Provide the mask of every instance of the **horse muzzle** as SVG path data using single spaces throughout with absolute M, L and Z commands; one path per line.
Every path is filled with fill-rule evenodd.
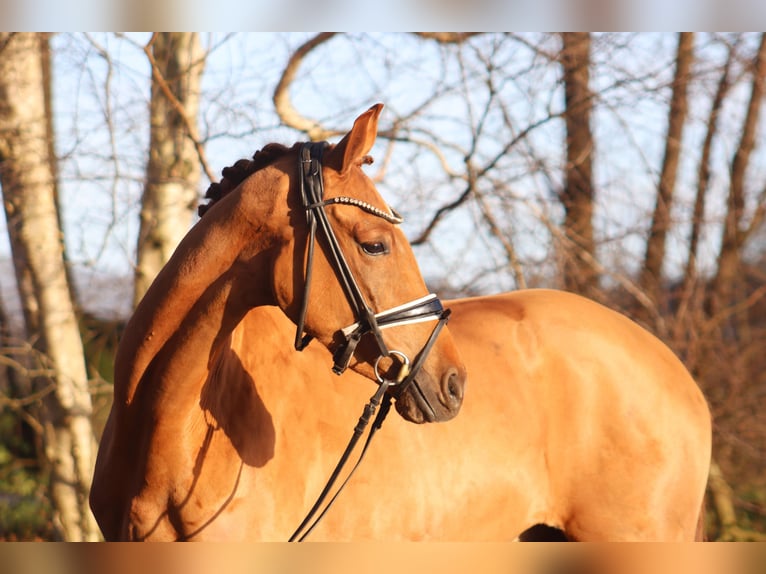
M 463 400 L 466 377 L 465 372 L 451 366 L 437 379 L 424 370 L 420 370 L 416 378 L 407 387 L 400 389 L 393 387 L 392 391 L 395 397 L 395 407 L 398 413 L 406 420 L 416 423 L 444 422 L 453 418 L 459 413 Z

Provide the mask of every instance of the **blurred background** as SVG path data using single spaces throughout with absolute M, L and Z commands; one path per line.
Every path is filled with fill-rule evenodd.
M 113 354 L 127 316 L 191 225 L 207 185 L 219 179 L 221 170 L 272 141 L 337 140 L 359 114 L 377 101 L 385 104 L 370 173 L 386 200 L 406 218 L 403 226 L 430 287 L 445 299 L 534 287 L 552 287 L 576 291 L 626 313 L 660 337 L 680 356 L 706 393 L 714 418 L 714 457 L 709 488 L 707 530 L 711 540 L 763 540 L 766 536 L 766 380 L 766 110 L 766 35 L 759 33 L 93 33 L 1 32 L 0 37 L 0 186 L 5 207 L 0 250 L 0 540 L 95 540 L 100 538 L 86 505 L 96 445 L 110 404 Z

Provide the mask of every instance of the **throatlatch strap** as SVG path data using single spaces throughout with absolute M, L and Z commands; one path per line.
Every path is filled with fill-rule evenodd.
M 319 144 L 305 144 L 301 147 L 299 161 L 299 174 L 301 198 L 304 206 L 311 203 L 311 197 L 315 193 L 306 188 L 317 186 L 321 187 L 318 193 L 323 194 L 321 175 L 321 158 L 324 150 L 327 146 L 326 141 Z M 295 350 L 302 351 L 313 338 L 309 335 L 304 335 L 304 329 L 311 284 L 314 248 L 316 241 L 317 220 L 313 210 L 307 209 L 306 214 L 308 229 L 307 249 L 304 278 L 304 292 L 298 317 L 296 334 L 294 344 Z
M 373 334 L 381 354 L 387 356 L 388 350 L 377 326 L 373 312 L 367 304 L 363 295 L 344 256 L 326 213 L 323 200 L 324 191 L 323 186 L 321 161 L 324 150 L 328 144 L 324 142 L 311 142 L 303 144 L 300 150 L 300 183 L 301 197 L 310 229 L 308 255 L 306 266 L 306 275 L 310 275 L 313 257 L 314 229 L 318 226 L 325 238 L 329 257 L 342 288 L 357 320 L 368 326 L 367 331 Z M 301 307 L 294 347 L 299 350 L 305 347 L 306 339 L 303 335 L 306 311 L 309 297 L 310 285 L 307 281 L 304 286 L 304 297 Z

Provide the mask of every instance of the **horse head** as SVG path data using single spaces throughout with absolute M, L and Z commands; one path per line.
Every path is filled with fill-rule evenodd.
M 216 186 L 210 196 L 221 195 L 222 189 L 238 200 L 237 213 L 252 222 L 255 249 L 259 254 L 268 253 L 273 301 L 297 324 L 296 348 L 300 349 L 313 337 L 335 353 L 335 371 L 341 373 L 347 366 L 371 379 L 391 385 L 400 415 L 414 422 L 444 421 L 456 416 L 462 401 L 466 372 L 448 329 L 441 330 L 448 314 L 434 295 L 429 295 L 410 245 L 398 225 L 402 219 L 387 206 L 362 167 L 371 162 L 368 154 L 376 140 L 380 103 L 357 118 L 351 130 L 338 144 L 297 144 L 289 149 L 269 145 L 249 163 L 240 164 L 244 180 L 228 193 L 235 181 Z M 250 168 L 258 170 L 244 177 Z

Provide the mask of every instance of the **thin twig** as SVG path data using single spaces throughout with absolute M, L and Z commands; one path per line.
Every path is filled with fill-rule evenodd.
M 444 205 L 437 210 L 430 221 L 425 228 L 416 238 L 411 241 L 411 245 L 421 245 L 428 241 L 431 234 L 441 220 L 445 216 L 464 203 L 470 198 L 473 191 L 473 186 L 469 184 L 456 199 Z M 531 124 L 514 137 L 485 165 L 479 170 L 477 170 L 475 178 L 477 180 L 485 175 L 494 168 L 501 159 L 509 153 L 511 149 L 521 141 L 534 130 L 554 119 L 558 118 L 562 114 L 551 114 Z
M 482 33 L 480 32 L 416 32 L 415 35 L 421 38 L 435 41 L 441 44 L 459 44 L 472 37 Z
M 491 232 L 500 242 L 505 250 L 510 267 L 513 273 L 517 289 L 526 289 L 527 285 L 522 266 L 510 235 L 505 235 L 496 220 L 483 194 L 477 190 L 475 194 L 476 198 L 484 219 L 489 226 Z
M 51 383 L 44 388 L 22 398 L 10 398 L 0 391 L 0 406 L 9 408 L 15 411 L 21 410 L 25 407 L 37 402 L 54 391 L 56 386 L 55 383 Z

